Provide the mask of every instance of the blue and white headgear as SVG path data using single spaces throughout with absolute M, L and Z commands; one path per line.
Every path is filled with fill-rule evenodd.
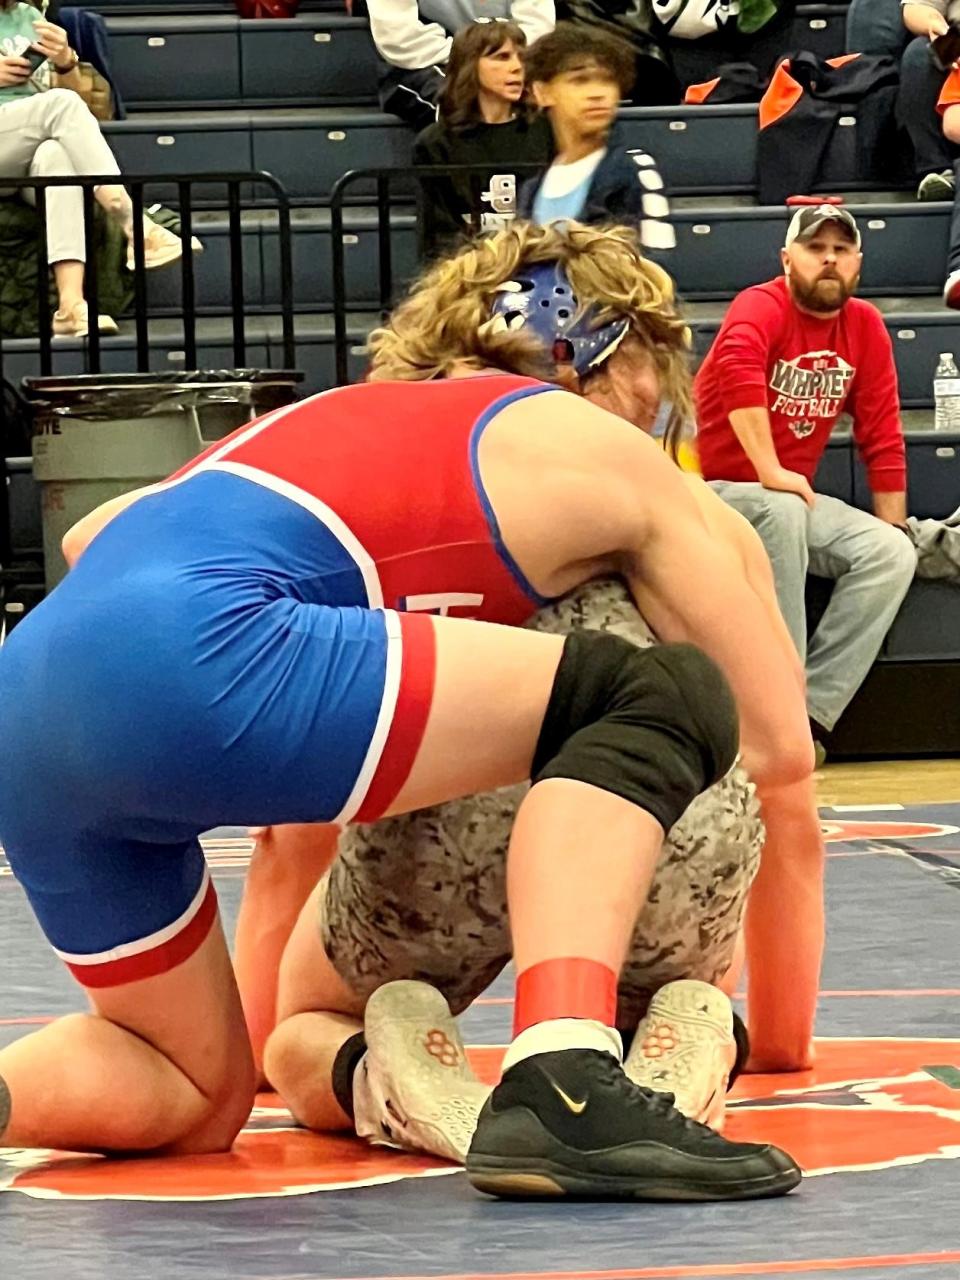
M 515 278 L 500 285 L 491 308 L 491 318 L 502 317 L 504 329 L 531 328 L 546 344 L 557 362 L 571 363 L 580 376 L 600 365 L 615 351 L 630 329 L 630 320 L 620 317 L 599 326 L 595 318 L 599 308 L 588 306 L 581 311 L 569 280 L 561 264 L 555 261 L 520 266 Z

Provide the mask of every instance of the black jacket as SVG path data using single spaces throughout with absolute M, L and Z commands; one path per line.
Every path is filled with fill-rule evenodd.
M 659 211 L 660 200 L 651 200 L 650 196 L 666 196 L 661 186 L 659 192 L 643 185 L 640 174 L 644 172 L 659 175 L 652 158 L 640 148 L 627 148 L 616 125 L 609 136 L 605 155 L 594 172 L 588 191 L 586 202 L 578 220 L 589 225 L 616 222 L 638 226 L 643 244 L 649 249 L 665 249 L 674 247 L 675 235 L 669 220 L 669 208 Z M 532 218 L 535 198 L 543 176 L 535 176 L 522 185 L 518 198 L 518 217 Z
M 516 188 L 531 171 L 531 164 L 540 169 L 548 164 L 553 154 L 552 135 L 548 121 L 542 115 L 529 119 L 522 117 L 501 125 L 482 124 L 455 131 L 439 121 L 422 131 L 414 143 L 413 160 L 415 165 L 476 165 L 474 173 L 455 173 L 448 177 L 425 177 L 422 181 L 424 199 L 424 239 L 427 250 L 435 240 L 441 248 L 471 230 L 495 229 L 514 216 L 516 207 Z

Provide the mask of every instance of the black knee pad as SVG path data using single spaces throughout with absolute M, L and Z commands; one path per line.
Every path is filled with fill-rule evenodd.
M 534 757 L 531 776 L 534 783 L 551 777 L 580 780 L 621 796 L 650 813 L 668 832 L 695 797 L 727 772 L 735 760 L 739 742 L 739 723 L 731 690 L 719 668 L 704 653 L 690 645 L 667 645 L 641 649 L 617 635 L 581 629 L 566 639 Z

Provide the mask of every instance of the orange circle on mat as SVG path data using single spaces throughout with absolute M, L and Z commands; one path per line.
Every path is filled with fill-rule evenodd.
M 897 1165 L 960 1157 L 960 1040 L 866 1039 L 818 1040 L 816 1069 L 793 1076 L 745 1076 L 738 1082 L 729 1104 L 726 1134 L 733 1139 L 775 1142 L 794 1154 L 808 1175 L 881 1170 Z M 263 1095 L 231 1153 L 222 1156 L 150 1158 L 115 1162 L 94 1157 L 48 1152 L 15 1152 L 0 1158 L 0 1189 L 45 1198 L 200 1200 L 299 1195 L 458 1172 L 456 1167 L 439 1160 L 374 1147 L 342 1135 L 316 1135 L 294 1127 L 275 1095 Z M 497 1077 L 503 1048 L 470 1049 L 469 1055 L 477 1074 L 491 1082 Z

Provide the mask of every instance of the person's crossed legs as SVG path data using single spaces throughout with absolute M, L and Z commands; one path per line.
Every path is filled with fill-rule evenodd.
M 4 175 L 46 177 L 80 175 L 116 176 L 117 180 L 94 188 L 94 199 L 121 228 L 128 241 L 127 266 L 133 266 L 134 203 L 122 184 L 119 166 L 96 120 L 79 95 L 68 89 L 54 89 L 4 104 L 0 110 L 0 185 Z M 82 190 L 78 187 L 50 186 L 45 193 L 48 258 L 55 275 L 59 304 L 54 320 L 54 332 L 62 336 L 84 336 L 88 321 L 84 298 L 84 282 L 86 255 Z M 182 246 L 178 236 L 144 216 L 144 265 L 149 268 L 170 264 L 182 255 Z M 105 332 L 117 332 L 116 322 L 101 314 L 99 328 Z M 36 205 L 36 194 L 29 188 L 22 193 L 27 202 Z M 202 247 L 194 237 L 194 251 Z

